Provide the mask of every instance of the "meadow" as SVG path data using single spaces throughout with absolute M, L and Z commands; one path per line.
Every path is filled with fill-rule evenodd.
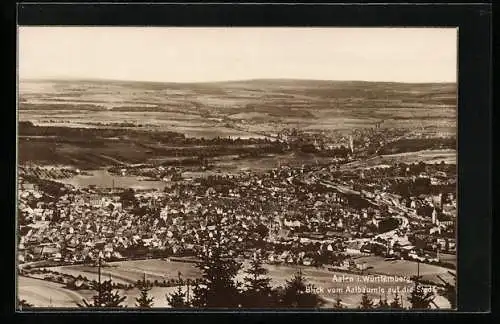
M 406 298 L 414 284 L 402 280 L 416 274 L 417 266 L 415 262 L 401 260 L 395 261 L 386 261 L 379 257 L 363 257 L 355 261 L 359 263 L 366 262 L 374 267 L 367 270 L 363 275 L 332 271 L 325 268 L 317 268 L 298 265 L 265 265 L 269 276 L 272 280 L 271 285 L 275 287 L 284 286 L 298 270 L 301 270 L 308 283 L 323 290 L 319 293 L 326 300 L 325 308 L 331 307 L 337 297 L 341 298 L 343 303 L 349 307 L 357 307 L 361 297 L 361 293 L 355 289 L 367 288 L 369 297 L 377 300 L 381 297 L 394 298 L 396 289 L 406 302 Z M 195 279 L 201 277 L 201 272 L 193 263 L 163 260 L 159 259 L 140 260 L 112 262 L 103 267 L 101 273 L 104 280 L 111 279 L 118 283 L 134 283 L 138 280 L 142 280 L 144 275 L 151 281 L 160 281 L 177 278 L 179 271 L 183 279 Z M 83 297 L 87 298 L 93 295 L 91 291 L 84 290 L 75 292 L 69 290 L 58 284 L 30 278 L 19 277 L 20 297 L 29 301 L 32 299 L 39 304 L 47 303 L 49 296 L 53 296 L 52 302 L 57 301 L 61 306 L 70 305 Z M 82 275 L 91 280 L 97 280 L 97 268 L 89 265 L 69 265 L 58 267 L 51 267 L 50 270 L 75 276 Z M 424 279 L 442 283 L 437 278 L 437 274 L 449 281 L 451 277 L 448 273 L 446 268 L 432 265 L 420 264 L 420 272 Z M 165 294 L 173 291 L 176 287 L 155 287 L 151 293 L 157 297 L 156 307 L 167 307 Z M 387 276 L 392 276 L 402 279 L 396 282 L 380 282 L 367 280 L 370 276 L 375 277 L 382 273 Z M 132 306 L 139 293 L 137 289 L 121 291 L 123 295 L 128 295 L 126 305 Z M 449 307 L 447 300 L 437 295 L 435 302 L 441 308 Z M 236 278 L 238 282 L 243 282 L 248 263 L 244 262 L 244 266 Z
M 455 133 L 456 121 L 456 85 L 448 83 L 438 84 L 415 84 L 370 82 L 304 80 L 257 80 L 205 83 L 166 83 L 99 80 L 26 80 L 19 83 L 19 119 L 33 121 L 40 124 L 59 123 L 75 127 L 89 124 L 93 122 L 116 123 L 126 120 L 133 123 L 146 124 L 149 130 L 167 130 L 181 132 L 189 136 L 200 137 L 235 136 L 257 136 L 261 130 L 270 131 L 286 127 L 297 127 L 306 129 L 347 130 L 357 127 L 372 127 L 376 121 L 385 120 L 389 127 L 432 127 L 443 133 Z
M 169 83 L 102 80 L 22 80 L 19 84 L 19 96 L 18 115 L 20 122 L 30 121 L 35 125 L 65 128 L 96 129 L 127 133 L 131 136 L 107 137 L 97 131 L 86 138 L 75 140 L 65 131 L 55 138 L 19 137 L 19 154 L 20 162 L 58 163 L 88 169 L 95 169 L 112 164 L 143 163 L 149 161 L 160 161 L 165 158 L 200 154 L 201 150 L 197 146 L 187 145 L 181 150 L 168 149 L 169 139 L 159 134 L 166 132 L 191 138 L 206 139 L 222 138 L 263 139 L 275 136 L 283 128 L 296 128 L 308 132 L 344 133 L 361 128 L 372 128 L 380 121 L 385 128 L 403 128 L 430 136 L 456 136 L 456 85 L 447 83 L 439 84 L 417 84 L 341 81 L 301 80 L 282 80 L 276 79 L 205 83 Z M 256 162 L 249 159 L 240 159 L 236 161 L 219 161 L 222 168 L 232 168 L 241 162 L 243 169 Z M 261 156 L 260 163 L 276 166 L 278 160 L 294 162 L 285 156 L 276 158 Z M 223 155 L 239 154 L 225 146 Z M 138 132 L 151 135 L 135 137 Z
M 426 150 L 411 152 L 392 154 L 382 155 L 360 161 L 356 161 L 343 165 L 341 169 L 352 169 L 372 167 L 377 167 L 391 165 L 399 163 L 418 163 L 421 161 L 431 164 L 435 164 L 443 162 L 447 164 L 457 164 L 457 154 L 456 150 L 448 149 L 441 149 L 437 150 Z

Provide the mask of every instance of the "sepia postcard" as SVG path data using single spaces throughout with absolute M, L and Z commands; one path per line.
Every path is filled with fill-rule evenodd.
M 261 309 L 268 310 L 310 309 L 333 310 L 457 310 L 456 284 L 457 246 L 457 28 L 398 28 L 88 27 L 54 27 L 18 26 L 17 223 L 17 310 L 26 311 L 49 309 L 93 310 L 112 309 L 145 310 Z

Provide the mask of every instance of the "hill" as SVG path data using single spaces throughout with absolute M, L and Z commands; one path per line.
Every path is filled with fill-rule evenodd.
M 165 130 L 179 131 L 178 125 L 182 124 L 184 128 L 212 128 L 242 121 L 263 129 L 272 129 L 290 127 L 321 129 L 326 130 L 370 126 L 379 120 L 389 120 L 388 127 L 421 127 L 432 126 L 448 132 L 456 127 L 456 84 L 436 83 L 421 84 L 351 81 L 257 79 L 253 80 L 203 83 L 173 83 L 102 80 L 24 80 L 19 83 L 19 107 L 21 120 L 44 122 L 51 118 L 57 121 L 65 119 L 71 122 L 105 121 L 124 122 L 159 122 L 156 113 L 178 114 L 168 116 L 169 123 Z M 220 123 L 210 122 L 210 118 Z

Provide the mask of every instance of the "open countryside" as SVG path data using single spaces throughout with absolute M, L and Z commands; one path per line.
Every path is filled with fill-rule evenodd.
M 450 308 L 450 302 L 440 292 L 454 282 L 456 259 L 455 254 L 456 184 L 455 89 L 453 84 L 410 84 L 284 80 L 254 80 L 228 83 L 188 84 L 104 81 L 24 81 L 20 88 L 19 160 L 21 232 L 19 298 L 37 307 L 76 307 L 77 303 L 93 298 L 92 283 L 110 279 L 116 292 L 126 297 L 122 304 L 133 308 L 144 278 L 150 283 L 155 307 L 171 307 L 166 298 L 180 288 L 185 299 L 202 280 L 203 271 L 196 266 L 199 261 L 184 261 L 203 252 L 206 242 L 220 230 L 232 241 L 226 248 L 244 262 L 234 281 L 244 283 L 252 256 L 259 253 L 273 289 L 283 288 L 298 271 L 316 290 L 324 308 L 340 307 L 357 308 L 365 286 L 368 298 L 376 302 L 398 298 L 402 307 L 407 307 L 416 274 L 423 285 L 435 293 L 430 308 Z M 382 275 L 407 278 L 408 282 L 365 282 L 365 278 Z M 352 278 L 353 282 L 333 282 L 335 276 Z M 98 268 L 96 259 L 104 261 Z
M 314 286 L 323 288 L 322 296 L 328 301 L 323 307 L 330 308 L 334 302 L 339 290 L 342 289 L 343 302 L 346 306 L 355 307 L 358 301 L 357 292 L 348 293 L 346 289 L 355 289 L 355 287 L 365 287 L 372 291 L 368 294 L 375 299 L 380 298 L 380 294 L 393 297 L 394 293 L 388 290 L 401 288 L 400 296 L 406 298 L 412 287 L 411 282 L 404 281 L 414 273 L 417 266 L 416 262 L 395 260 L 388 263 L 379 257 L 360 257 L 359 262 L 373 264 L 373 269 L 367 270 L 365 274 L 356 275 L 330 271 L 325 268 L 311 268 L 303 266 L 291 266 L 269 265 L 265 266 L 273 280 L 272 284 L 276 286 L 284 285 L 297 269 L 301 268 L 306 276 Z M 149 280 L 162 282 L 166 278 L 175 278 L 178 272 L 182 273 L 185 279 L 193 280 L 200 277 L 202 273 L 191 263 L 185 262 L 151 259 L 147 260 L 125 261 L 112 262 L 102 269 L 102 276 L 119 283 L 133 284 L 142 279 L 145 274 Z M 81 290 L 75 291 L 67 289 L 63 285 L 25 277 L 21 277 L 19 290 L 20 298 L 36 301 L 35 306 L 48 307 L 61 304 L 65 307 L 74 307 L 76 303 L 81 303 L 83 298 L 89 298 L 93 292 L 89 290 Z M 91 280 L 97 280 L 97 270 L 95 266 L 68 266 L 47 268 L 59 273 L 76 276 L 81 275 Z M 449 277 L 445 268 L 422 264 L 420 270 L 424 278 L 439 283 L 438 276 Z M 172 287 L 154 287 L 151 292 L 158 302 L 153 306 L 159 308 L 170 307 L 166 302 L 165 296 L 172 292 L 177 286 Z M 398 283 L 391 282 L 383 283 L 377 282 L 381 273 L 401 279 Z M 438 298 L 435 302 L 441 308 L 449 307 L 448 301 L 444 298 Z M 138 289 L 124 291 L 126 295 L 138 295 Z M 134 307 L 135 299 L 129 297 L 126 302 L 129 307 Z M 243 270 L 236 279 L 242 282 L 244 276 Z M 400 264 L 395 268 L 394 263 Z M 39 290 L 43 288 L 43 295 Z M 188 289 L 184 284 L 183 289 Z M 380 292 L 381 287 L 385 292 Z

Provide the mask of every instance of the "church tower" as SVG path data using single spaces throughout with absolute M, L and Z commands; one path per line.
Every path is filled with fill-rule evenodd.
M 437 218 L 437 212 L 435 208 L 434 207 L 432 214 L 432 223 L 435 224 L 436 224 Z

